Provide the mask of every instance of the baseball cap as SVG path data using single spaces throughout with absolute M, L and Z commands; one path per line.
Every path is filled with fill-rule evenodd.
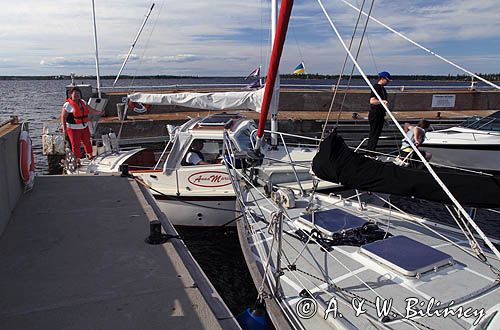
M 391 79 L 392 81 L 392 77 L 389 72 L 385 71 L 381 71 L 383 72 L 378 73 L 378 75 L 380 78 L 384 78 L 390 81 Z

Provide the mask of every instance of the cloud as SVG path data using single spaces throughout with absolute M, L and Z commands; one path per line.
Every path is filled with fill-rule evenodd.
M 217 0 L 209 1 L 189 0 L 174 2 L 158 1 L 126 67 L 126 71 L 143 74 L 234 75 L 243 75 L 257 65 L 267 67 L 270 50 L 270 4 L 268 0 L 251 1 Z M 8 73 L 14 73 L 16 64 L 31 73 L 48 74 L 62 74 L 72 71 L 81 74 L 92 74 L 95 68 L 91 12 L 89 3 L 76 0 L 67 0 L 56 3 L 36 0 L 25 0 L 20 3 L 5 2 L 0 13 L 0 34 L 4 45 L 10 45 L 0 50 L 0 58 L 14 59 Z M 500 61 L 478 60 L 485 56 L 497 54 L 500 50 L 500 25 L 498 0 L 444 0 L 440 1 L 422 0 L 378 0 L 375 4 L 373 15 L 431 49 L 455 59 L 473 71 L 500 72 Z M 335 73 L 339 71 L 345 55 L 316 1 L 295 1 L 281 66 L 284 73 L 304 59 L 309 72 Z M 131 0 L 108 0 L 96 3 L 100 61 L 103 74 L 116 74 L 150 6 L 150 2 Z M 454 69 L 437 61 L 370 21 L 360 58 L 367 71 L 376 71 L 376 67 L 393 67 L 401 73 L 419 69 L 419 73 L 447 73 Z M 349 41 L 357 18 L 358 13 L 339 1 L 323 1 L 345 41 Z M 362 32 L 363 20 L 357 30 Z M 3 61 L 0 66 L 7 67 L 7 62 Z M 409 58 L 417 62 L 409 65 Z M 354 46 L 360 41 L 356 37 Z M 361 2 L 350 0 L 354 4 Z
M 204 58 L 204 56 L 192 54 L 182 54 L 162 56 L 140 56 L 135 54 L 131 54 L 127 63 L 140 62 L 151 64 L 180 63 L 185 63 L 198 61 Z M 95 57 L 86 56 L 82 57 L 73 57 L 57 56 L 59 57 L 43 58 L 40 62 L 41 66 L 61 67 L 70 66 L 95 66 Z M 115 57 L 100 57 L 99 64 L 103 66 L 114 66 L 121 65 L 126 57 L 126 53 Z

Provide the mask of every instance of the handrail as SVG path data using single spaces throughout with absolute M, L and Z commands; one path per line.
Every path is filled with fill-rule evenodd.
M 286 143 L 283 137 L 283 135 L 280 135 L 286 153 L 289 159 L 290 163 L 290 164 L 292 167 L 293 172 L 298 185 L 302 196 L 304 196 L 304 190 L 301 183 L 296 170 L 294 163 L 292 159 L 289 151 L 286 145 Z
M 273 132 L 269 130 L 264 130 L 264 133 L 270 133 L 279 135 L 283 136 L 294 137 L 301 139 L 314 141 L 317 142 L 321 142 L 322 140 L 318 138 L 315 138 L 304 136 L 293 134 L 281 132 Z M 252 144 L 253 144 L 253 140 L 252 138 L 255 134 L 257 131 L 257 129 L 254 129 L 250 134 Z
M 166 153 L 167 155 L 167 151 L 169 147 L 172 143 L 173 139 L 169 139 L 169 140 L 158 160 L 154 167 L 155 171 L 156 170 L 158 166 L 159 166 L 161 162 L 163 157 L 164 157 Z M 166 162 L 166 159 L 165 160 Z
M 0 128 L 9 124 L 18 124 L 18 117 L 16 116 L 11 116 L 11 118 L 10 119 L 3 121 L 5 122 L 0 122 Z

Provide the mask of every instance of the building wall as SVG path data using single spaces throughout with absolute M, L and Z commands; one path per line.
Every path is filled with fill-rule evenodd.
M 20 125 L 10 124 L 1 128 L 0 129 L 0 236 L 1 236 L 11 217 L 11 214 L 16 204 L 22 193 L 23 189 L 19 169 L 19 163 L 18 140 L 20 132 Z

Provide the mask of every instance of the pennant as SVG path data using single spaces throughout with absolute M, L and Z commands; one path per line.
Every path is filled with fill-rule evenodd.
M 303 62 L 301 62 L 294 70 L 292 74 L 304 74 L 305 72 L 305 67 Z
M 250 84 L 245 87 L 251 89 L 255 88 L 259 88 L 261 87 L 261 83 L 260 80 L 261 79 L 257 80 Z
M 251 72 L 245 79 L 245 80 L 251 77 L 260 77 L 260 72 L 261 66 L 259 66 Z

